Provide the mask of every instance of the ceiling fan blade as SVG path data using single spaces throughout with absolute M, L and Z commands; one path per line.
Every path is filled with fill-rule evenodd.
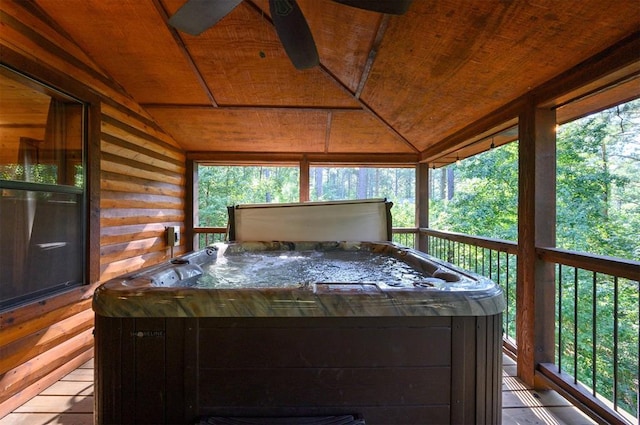
M 358 8 L 370 11 L 399 15 L 405 14 L 409 8 L 413 0 L 332 0 L 341 4 Z
M 242 0 L 188 0 L 168 21 L 171 26 L 183 32 L 193 35 L 198 35 L 214 25 L 236 7 Z
M 319 64 L 319 58 L 316 46 L 313 37 L 306 20 L 295 0 L 269 0 L 271 16 L 278 36 L 287 54 L 294 66 L 298 69 L 305 69 L 313 67 Z

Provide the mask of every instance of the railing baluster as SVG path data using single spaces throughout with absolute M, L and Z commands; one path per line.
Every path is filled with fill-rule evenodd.
M 618 316 L 619 290 L 619 285 L 618 278 L 614 277 L 614 312 L 613 335 L 613 395 L 612 395 L 614 410 L 618 411 L 618 332 L 619 320 Z
M 475 248 L 475 266 L 474 270 L 476 274 L 478 271 L 478 245 L 476 245 Z
M 509 331 L 509 326 L 511 322 L 510 319 L 510 305 L 509 274 L 509 255 L 507 252 L 506 257 L 506 274 L 505 281 L 506 279 L 505 287 L 506 309 L 505 313 L 506 317 L 506 334 L 508 338 L 510 336 Z
M 482 270 L 481 274 L 483 275 L 487 275 L 485 273 L 485 265 L 486 261 L 485 248 L 483 248 L 481 249 L 482 257 Z
M 636 419 L 640 419 L 640 378 L 637 378 L 636 383 Z M 636 366 L 637 376 L 640 375 L 640 326 L 638 326 L 637 341 L 637 364 Z M 640 318 L 640 279 L 636 282 L 635 282 L 637 290 L 637 304 L 638 308 L 637 311 L 639 320 Z
M 592 360 L 593 364 L 591 377 L 592 379 L 592 394 L 595 396 L 597 393 L 597 384 L 596 380 L 597 362 L 597 344 L 596 346 L 597 337 L 597 276 L 596 272 L 593 272 L 592 281 Z
M 578 352 L 578 297 L 579 286 L 578 281 L 578 268 L 574 266 L 574 308 L 573 327 L 574 343 L 573 366 L 573 370 L 574 384 L 577 384 L 578 368 L 577 368 Z
M 563 319 L 564 315 L 562 313 L 563 288 L 562 269 L 562 264 L 558 264 L 558 319 L 557 317 L 558 325 L 558 356 L 557 360 L 558 372 L 562 372 L 562 359 L 564 350 L 563 337 L 562 339 Z
M 489 272 L 488 277 L 491 279 L 493 279 L 493 263 L 492 256 L 493 250 L 489 250 Z

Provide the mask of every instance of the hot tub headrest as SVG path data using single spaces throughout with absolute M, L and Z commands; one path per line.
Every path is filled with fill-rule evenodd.
M 368 200 L 295 203 L 287 204 L 247 204 L 228 207 L 229 219 L 229 240 L 238 242 L 250 241 L 391 241 L 391 210 L 393 204 L 385 199 L 370 199 Z

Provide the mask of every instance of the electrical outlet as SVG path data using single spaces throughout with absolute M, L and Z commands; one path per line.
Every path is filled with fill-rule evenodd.
M 178 246 L 180 243 L 180 227 L 178 226 L 170 226 L 166 228 L 167 245 L 172 246 Z

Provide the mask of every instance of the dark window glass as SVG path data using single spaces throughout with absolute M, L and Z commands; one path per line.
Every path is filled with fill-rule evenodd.
M 20 76 L 5 68 L 0 67 L 0 242 L 3 251 L 0 257 L 0 310 L 83 282 L 84 238 L 85 221 L 84 206 L 84 124 L 85 108 L 82 103 L 34 81 Z

